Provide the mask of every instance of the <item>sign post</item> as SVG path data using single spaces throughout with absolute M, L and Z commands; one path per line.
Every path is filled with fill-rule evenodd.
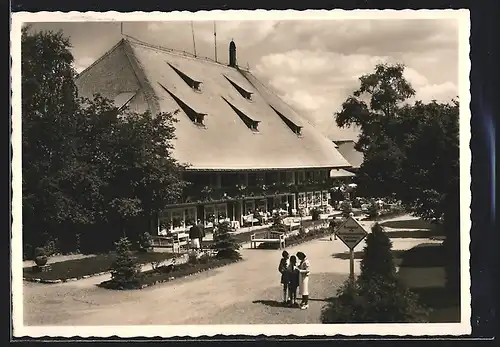
M 363 227 L 353 216 L 349 216 L 343 224 L 339 226 L 336 232 L 338 238 L 349 248 L 350 252 L 350 278 L 352 284 L 354 281 L 354 250 L 357 245 L 366 237 L 368 233 Z

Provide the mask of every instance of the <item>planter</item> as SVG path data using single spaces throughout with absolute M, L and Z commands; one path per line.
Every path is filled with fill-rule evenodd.
M 48 259 L 47 256 L 36 256 L 34 260 L 36 265 L 39 267 L 41 267 L 47 264 Z

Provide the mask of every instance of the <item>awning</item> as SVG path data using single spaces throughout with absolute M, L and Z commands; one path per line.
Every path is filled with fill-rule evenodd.
M 332 169 L 330 172 L 330 176 L 331 178 L 344 177 L 351 177 L 355 176 L 355 174 L 344 169 Z

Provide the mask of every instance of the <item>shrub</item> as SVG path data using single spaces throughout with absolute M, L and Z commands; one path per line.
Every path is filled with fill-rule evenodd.
M 363 251 L 364 253 L 361 263 L 361 271 L 360 280 L 366 282 L 370 281 L 371 278 L 377 277 L 391 279 L 395 278 L 396 272 L 391 251 L 392 247 L 392 243 L 390 239 L 383 230 L 384 229 L 377 223 L 372 227 L 372 231 L 366 236 L 366 244 Z
M 287 229 L 283 222 L 283 219 L 279 213 L 274 213 L 272 217 L 273 222 L 270 228 L 270 230 L 280 232 L 286 233 Z
M 34 257 L 39 257 L 46 256 L 47 254 L 44 247 L 37 247 L 36 249 L 35 247 L 34 253 Z
M 342 212 L 342 216 L 345 218 L 349 217 L 350 213 L 352 213 L 352 205 L 350 201 L 346 200 L 341 203 L 340 208 Z
M 220 259 L 241 259 L 241 255 L 239 251 L 240 247 L 241 247 L 237 240 L 230 233 L 231 229 L 228 222 L 224 222 L 219 224 L 217 233 L 214 237 L 214 246 L 217 251 L 216 257 Z
M 380 211 L 379 206 L 376 202 L 375 200 L 371 200 L 371 201 L 368 208 L 368 217 L 374 219 L 378 217 Z
M 361 274 L 353 284 L 349 279 L 340 287 L 337 293 L 338 297 L 332 300 L 322 313 L 322 320 L 326 323 L 382 323 L 427 322 L 428 312 L 418 304 L 418 297 L 407 288 L 397 279 L 391 251 L 392 243 L 380 225 L 376 222 L 367 238 L 363 258 L 361 262 Z
M 45 255 L 47 256 L 51 256 L 55 254 L 59 253 L 58 246 L 57 247 L 58 240 L 56 239 L 52 240 L 48 240 L 43 247 L 45 251 Z
M 140 234 L 139 245 L 139 249 L 142 251 L 148 251 L 146 250 L 152 249 L 151 248 L 153 244 L 153 240 L 151 234 L 147 232 L 146 232 L 141 235 Z
M 318 221 L 320 218 L 320 210 L 316 208 L 313 208 L 311 211 L 312 222 L 313 221 Z
M 428 318 L 428 311 L 418 303 L 418 297 L 395 279 L 391 279 L 375 277 L 368 282 L 357 281 L 353 284 L 348 280 L 340 287 L 335 298 L 325 308 L 322 312 L 322 319 L 323 323 L 419 323 L 427 322 Z
M 115 243 L 116 247 L 116 258 L 112 265 L 111 272 L 112 279 L 109 284 L 116 288 L 121 289 L 133 288 L 138 286 L 140 282 L 141 267 L 138 263 L 136 258 L 132 256 L 131 250 L 131 243 L 127 237 L 121 237 L 119 241 Z

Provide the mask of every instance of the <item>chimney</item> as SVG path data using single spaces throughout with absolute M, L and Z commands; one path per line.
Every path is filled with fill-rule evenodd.
M 233 40 L 230 42 L 229 49 L 229 66 L 231 67 L 235 67 L 237 66 L 236 55 L 236 46 Z

